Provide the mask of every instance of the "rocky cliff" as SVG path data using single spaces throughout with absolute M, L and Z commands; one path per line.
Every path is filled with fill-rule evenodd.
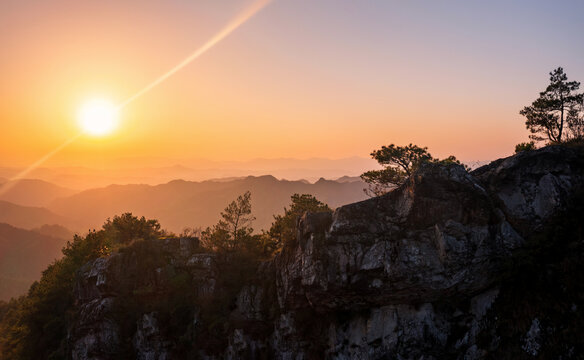
M 288 243 L 275 258 L 250 269 L 236 257 L 226 259 L 201 252 L 194 239 L 168 239 L 144 243 L 85 265 L 77 276 L 75 317 L 67 339 L 72 359 L 274 358 L 279 359 L 430 359 L 545 358 L 552 355 L 561 359 L 581 358 L 584 321 L 581 316 L 584 300 L 582 254 L 582 188 L 584 184 L 584 155 L 579 148 L 549 147 L 493 162 L 469 174 L 459 165 L 424 164 L 405 184 L 387 195 L 338 208 L 334 213 L 305 214 L 298 222 L 296 241 Z

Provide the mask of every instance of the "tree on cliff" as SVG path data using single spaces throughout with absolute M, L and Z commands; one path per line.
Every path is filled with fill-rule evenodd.
M 550 77 L 550 83 L 547 87 L 531 105 L 523 108 L 519 113 L 526 117 L 526 127 L 533 134 L 529 137 L 536 141 L 547 140 L 554 142 L 561 142 L 565 139 L 581 138 L 584 134 L 583 98 L 584 94 L 575 93 L 579 89 L 580 83 L 576 81 L 567 81 L 567 77 L 562 67 L 561 66 L 549 73 Z
M 42 277 L 31 286 L 27 294 L 6 304 L 5 313 L 0 310 L 0 359 L 51 359 L 66 358 L 67 343 L 66 341 L 68 328 L 71 323 L 71 310 L 74 305 L 73 291 L 77 272 L 83 265 L 95 259 L 109 255 L 115 249 L 127 245 L 129 241 L 139 238 L 146 239 L 153 239 L 162 234 L 158 221 L 139 218 L 127 213 L 107 220 L 102 229 L 90 231 L 86 236 L 75 235 L 62 250 L 63 257 L 55 261 L 42 272 Z M 134 230 L 136 235 L 131 235 Z
M 526 151 L 532 151 L 536 149 L 536 146 L 533 140 L 529 142 L 524 142 L 520 143 L 515 146 L 515 153 L 518 153 Z
M 379 196 L 404 183 L 409 176 L 424 162 L 432 162 L 444 164 L 450 164 L 452 163 L 462 165 L 453 155 L 441 160 L 433 158 L 429 152 L 427 147 L 419 147 L 410 143 L 409 145 L 403 147 L 392 144 L 385 146 L 378 150 L 375 150 L 369 155 L 385 168 L 378 170 L 373 170 L 365 172 L 360 177 L 369 184 L 369 188 L 364 190 L 367 195 L 372 196 Z
M 116 238 L 119 243 L 123 244 L 127 244 L 136 239 L 148 240 L 156 238 L 162 235 L 161 226 L 158 220 L 152 219 L 148 220 L 143 216 L 139 218 L 131 214 L 133 213 L 125 213 L 119 216 L 115 216 L 112 220 L 108 218 L 102 229 L 107 233 Z
M 210 249 L 222 251 L 232 251 L 241 249 L 251 242 L 253 229 L 251 225 L 255 217 L 251 215 L 251 193 L 247 191 L 228 205 L 221 214 L 221 218 L 217 224 L 204 230 L 201 235 L 201 240 L 204 246 Z
M 332 212 L 331 208 L 326 204 L 320 201 L 312 195 L 308 194 L 293 194 L 291 197 L 291 203 L 289 208 L 284 207 L 284 215 L 274 215 L 274 221 L 267 233 L 272 242 L 270 246 L 275 250 L 281 247 L 283 243 L 295 239 L 296 235 L 296 225 L 298 218 L 306 212 Z
M 584 99 L 580 104 L 576 104 L 569 109 L 566 119 L 568 126 L 569 131 L 570 129 L 568 140 L 584 140 Z

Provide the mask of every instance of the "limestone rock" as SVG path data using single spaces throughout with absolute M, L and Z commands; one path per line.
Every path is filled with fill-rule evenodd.
M 234 295 L 221 288 L 225 274 L 218 269 L 216 255 L 201 253 L 195 239 L 167 239 L 146 244 L 154 259 L 145 259 L 134 252 L 123 252 L 93 261 L 80 269 L 76 289 L 76 316 L 70 330 L 69 341 L 72 359 L 117 359 L 129 341 L 121 337 L 122 324 L 116 311 L 129 291 L 140 298 L 164 298 L 178 281 L 176 271 L 186 272 L 198 304 L 229 301 L 231 314 L 219 318 L 198 312 L 187 319 L 189 331 L 179 338 L 168 336 L 171 319 L 164 322 L 160 313 L 149 310 L 140 314 L 130 340 L 135 358 L 143 359 L 201 358 L 206 359 L 408 359 L 486 359 L 503 346 L 514 346 L 524 356 L 540 356 L 544 344 L 543 333 L 554 331 L 542 326 L 541 318 L 534 317 L 517 339 L 501 339 L 497 331 L 497 304 L 503 296 L 500 280 L 514 253 L 523 249 L 530 235 L 543 229 L 566 208 L 584 185 L 584 158 L 580 149 L 554 146 L 501 159 L 469 173 L 459 165 L 425 164 L 404 184 L 386 195 L 341 207 L 333 213 L 304 214 L 297 222 L 297 238 L 287 244 L 274 259 L 260 264 L 254 277 L 238 285 L 240 290 Z M 205 340 L 214 331 L 226 335 L 223 349 Z M 578 348 L 566 348 L 562 359 L 577 358 Z M 574 312 L 583 305 L 574 303 L 566 311 Z
M 299 222 L 298 244 L 288 244 L 276 259 L 279 296 L 283 306 L 304 306 L 307 301 L 313 306 L 333 308 L 349 308 L 395 304 L 414 299 L 418 302 L 430 302 L 444 297 L 469 295 L 486 288 L 492 283 L 499 260 L 509 255 L 511 251 L 522 244 L 523 239 L 506 220 L 501 210 L 496 207 L 482 186 L 459 165 L 446 166 L 427 164 L 405 184 L 384 196 L 341 207 L 329 219 L 326 214 L 306 214 Z
M 562 146 L 549 146 L 536 151 L 526 151 L 509 158 L 501 159 L 480 168 L 472 172 L 503 205 L 503 210 L 506 214 L 522 232 L 528 233 L 542 227 L 551 217 L 568 204 L 569 200 L 576 190 L 583 186 L 584 172 L 584 161 L 581 150 Z

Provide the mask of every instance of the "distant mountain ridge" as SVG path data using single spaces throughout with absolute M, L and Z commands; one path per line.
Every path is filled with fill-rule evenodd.
M 7 181 L 2 182 L 0 178 L 0 200 L 11 202 L 18 205 L 29 206 L 44 206 L 58 198 L 69 196 L 75 193 L 77 191 L 60 186 L 43 180 L 35 179 L 24 179 L 13 181 Z M 2 190 L 6 188 L 7 190 Z
M 41 226 L 31 230 L 43 235 L 67 240 L 72 240 L 74 233 L 65 227 L 61 225 L 57 224 L 45 224 Z
M 32 283 L 40 278 L 41 273 L 53 260 L 62 257 L 61 249 L 66 243 L 65 239 L 49 236 L 33 231 L 18 228 L 8 224 L 0 223 L 0 300 L 7 300 L 13 297 L 25 294 Z
M 73 221 L 67 218 L 57 214 L 45 208 L 39 207 L 24 206 L 1 200 L 0 201 L 0 223 L 6 223 L 24 229 L 31 229 L 40 227 L 46 224 L 58 224 L 71 229 L 77 229 Z
M 337 179 L 334 181 L 342 183 L 353 182 L 358 182 L 363 180 L 358 176 L 343 176 Z
M 252 191 L 252 210 L 257 219 L 252 226 L 257 230 L 268 229 L 273 219 L 273 215 L 282 213 L 284 207 L 289 205 L 291 195 L 295 193 L 306 193 L 314 195 L 320 200 L 334 207 L 366 199 L 362 190 L 366 185 L 358 178 L 345 177 L 335 180 L 320 179 L 313 184 L 303 180 L 291 181 L 278 179 L 270 175 L 209 180 L 198 182 L 175 180 L 159 185 L 134 184 L 130 185 L 113 185 L 92 189 L 55 199 L 51 203 L 49 208 L 19 205 L 8 201 L 0 200 L 0 300 L 23 294 L 33 281 L 38 279 L 41 271 L 54 259 L 61 256 L 60 250 L 72 236 L 71 230 L 82 232 L 100 228 L 106 219 L 125 212 L 159 220 L 164 228 L 178 233 L 185 227 L 208 226 L 214 224 L 227 204 L 246 191 Z M 71 190 L 38 180 L 25 180 L 20 188 L 14 187 L 17 191 L 8 194 L 10 199 L 20 203 L 32 200 L 24 190 L 39 185 L 40 190 L 32 194 L 44 194 L 41 199 L 48 199 L 59 193 L 69 194 Z
M 83 191 L 68 197 L 55 200 L 48 208 L 54 212 L 75 220 L 90 228 L 99 228 L 107 218 L 125 212 L 160 220 L 163 227 L 179 233 L 185 226 L 210 226 L 218 220 L 220 212 L 235 198 L 248 190 L 252 192 L 252 207 L 256 220 L 253 225 L 256 230 L 269 228 L 274 215 L 283 212 L 283 208 L 289 204 L 291 195 L 295 193 L 305 193 L 314 195 L 320 200 L 334 207 L 362 200 L 367 198 L 363 191 L 365 185 L 362 181 L 342 182 L 322 179 L 313 184 L 302 181 L 279 180 L 270 175 L 249 176 L 228 181 L 209 181 L 196 182 L 181 180 L 175 180 L 159 185 L 115 185 Z
M 265 174 L 270 174 L 280 179 L 305 179 L 312 183 L 321 177 L 332 179 L 346 175 L 356 176 L 367 170 L 378 167 L 377 163 L 370 158 L 362 157 L 348 157 L 339 159 L 313 158 L 305 159 L 283 158 L 268 159 L 262 158 L 243 161 L 229 161 L 198 159 L 131 158 L 114 161 L 106 168 L 93 168 L 81 166 L 47 167 L 40 167 L 30 173 L 29 177 L 43 180 L 69 188 L 84 190 L 99 187 L 104 187 L 110 184 L 138 184 L 143 183 L 152 185 L 166 183 L 174 179 L 184 179 L 192 181 L 202 181 L 210 179 L 218 179 L 244 177 L 249 175 L 258 176 Z M 0 177 L 10 178 L 20 172 L 22 168 L 6 167 L 0 166 Z

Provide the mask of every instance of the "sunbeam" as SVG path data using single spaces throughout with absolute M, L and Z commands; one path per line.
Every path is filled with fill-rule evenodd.
M 117 111 L 123 108 L 133 101 L 161 83 L 192 62 L 222 40 L 247 21 L 272 1 L 270 0 L 257 0 L 249 7 L 239 14 L 222 29 L 202 46 L 170 70 L 127 99 L 116 107 Z M 11 188 L 21 179 L 81 136 L 88 129 L 84 129 L 84 131 L 72 137 L 59 146 L 48 153 L 21 172 L 15 176 L 11 178 L 9 182 L 0 187 L 0 195 L 4 194 Z M 101 131 L 94 131 L 97 133 Z
M 202 46 L 173 68 L 124 101 L 118 107 L 119 110 L 133 101 L 164 81 L 189 64 L 207 51 L 235 30 L 272 1 L 270 0 L 259 0 L 255 2 L 248 8 L 237 16 L 220 31 Z
M 0 195 L 2 195 L 16 185 L 19 180 L 23 178 L 28 174 L 50 158 L 73 142 L 83 134 L 82 132 L 70 138 L 60 145 L 51 151 L 22 171 L 10 179 L 10 181 L 0 186 Z

